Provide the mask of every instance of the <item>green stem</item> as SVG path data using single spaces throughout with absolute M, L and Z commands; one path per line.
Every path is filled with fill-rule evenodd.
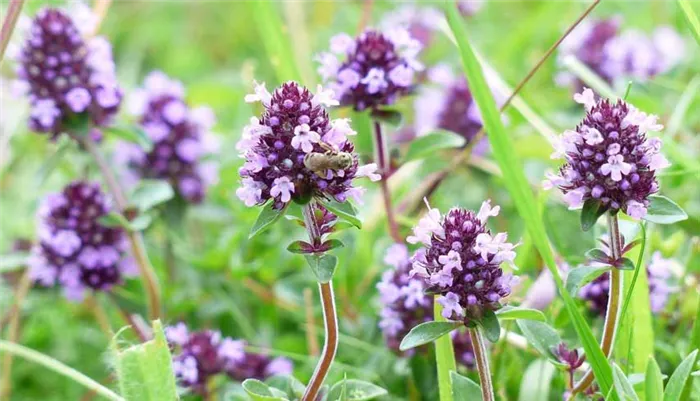
M 457 370 L 452 339 L 450 335 L 445 335 L 435 341 L 435 349 L 437 367 L 439 390 L 439 401 L 453 401 L 452 394 L 452 384 L 449 372 Z M 434 321 L 447 321 L 442 315 L 442 307 L 437 301 L 437 296 L 434 303 Z
M 9 5 L 6 11 L 6 15 L 1 28 L 0 29 L 0 62 L 3 60 L 5 52 L 11 36 L 24 4 L 24 0 L 11 0 Z
M 482 401 L 494 401 L 495 399 L 487 353 L 484 341 L 480 329 L 477 327 L 468 329 L 471 340 L 475 356 L 477 370 L 479 375 L 482 395 Z
M 29 361 L 36 363 L 56 372 L 82 385 L 100 395 L 110 400 L 119 401 L 126 401 L 125 399 L 82 373 L 48 356 L 31 349 L 15 343 L 0 340 L 0 351 L 10 353 L 23 358 Z

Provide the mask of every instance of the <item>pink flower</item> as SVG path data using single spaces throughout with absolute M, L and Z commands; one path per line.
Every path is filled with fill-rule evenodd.
M 452 292 L 448 292 L 445 296 L 440 296 L 437 300 L 438 303 L 443 306 L 442 315 L 444 318 L 449 319 L 454 315 L 458 317 L 462 317 L 464 312 L 459 302 L 460 299 L 458 295 Z
M 291 201 L 291 193 L 295 192 L 295 187 L 288 177 L 284 176 L 275 179 L 272 187 L 270 190 L 270 194 L 274 197 L 280 196 L 281 201 L 285 203 Z

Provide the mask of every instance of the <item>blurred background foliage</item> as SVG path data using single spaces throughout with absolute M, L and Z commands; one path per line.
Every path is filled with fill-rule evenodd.
M 243 127 L 259 110 L 242 100 L 251 91 L 253 79 L 278 86 L 272 62 L 297 62 L 307 87 L 318 83 L 314 55 L 327 49 L 329 37 L 340 32 L 355 34 L 364 15 L 362 1 L 282 1 L 273 3 L 285 24 L 297 60 L 270 60 L 256 22 L 261 8 L 253 1 L 114 1 L 101 30 L 112 41 L 119 76 L 126 91 L 139 86 L 146 73 L 158 69 L 185 83 L 189 103 L 211 105 L 218 118 L 216 130 L 222 142 L 220 151 L 221 173 L 219 184 L 210 189 L 206 203 L 190 208 L 174 228 L 159 222 L 145 232 L 149 255 L 157 269 L 163 289 L 166 323 L 185 321 L 191 328 L 217 328 L 230 337 L 245 339 L 251 346 L 294 359 L 296 375 L 303 381 L 309 378 L 316 360 L 308 356 L 304 293 L 310 291 L 317 335 L 323 333 L 314 279 L 301 257 L 285 252 L 286 244 L 305 235 L 297 225 L 284 221 L 252 241 L 247 236 L 259 210 L 245 207 L 235 196 L 241 162 L 234 147 Z M 344 231 L 341 236 L 347 247 L 337 251 L 340 263 L 335 279 L 341 319 L 340 351 L 332 375 L 332 382 L 345 375 L 373 382 L 390 390 L 387 399 L 433 399 L 437 388 L 431 350 L 410 359 L 399 358 L 386 348 L 377 325 L 379 304 L 374 286 L 384 268 L 383 251 L 390 245 L 377 186 L 371 183 L 365 205 L 358 207 L 365 222 L 364 229 Z M 11 62 L 3 64 L 0 172 L 0 252 L 8 252 L 16 238 L 33 239 L 37 203 L 44 194 L 57 190 L 76 177 L 98 178 L 87 157 L 72 149 L 66 158 L 55 157 L 59 145 L 27 131 L 25 102 L 12 99 L 6 85 L 12 77 Z M 588 5 L 583 2 L 535 1 L 487 1 L 482 10 L 466 22 L 474 43 L 486 60 L 512 88 Z M 57 291 L 33 289 L 23 304 L 20 343 L 50 355 L 100 381 L 110 383 L 110 361 L 106 351 L 109 340 L 99 328 L 89 305 L 66 302 Z M 623 29 L 633 27 L 648 31 L 661 24 L 670 24 L 687 36 L 688 60 L 671 72 L 645 83 L 634 83 L 629 100 L 660 116 L 666 126 L 690 81 L 700 73 L 700 57 L 674 1 L 645 1 L 605 1 L 596 8 L 593 17 L 623 16 Z M 488 157 L 455 169 L 430 200 L 432 205 L 444 210 L 454 205 L 477 209 L 483 199 L 490 198 L 504 209 L 492 223 L 499 232 L 507 230 L 514 241 L 522 239 L 523 225 Z M 662 192 L 683 206 L 691 218 L 682 224 L 651 229 L 650 251 L 659 250 L 683 263 L 688 277 L 700 275 L 697 238 L 700 233 L 700 174 L 675 165 L 661 181 Z M 557 132 L 573 127 L 583 115 L 567 87 L 557 87 L 552 80 L 558 68 L 552 56 L 521 93 L 523 100 Z M 691 286 L 674 295 L 673 306 L 655 320 L 657 358 L 664 372 L 679 363 L 697 306 Z M 549 379 L 535 355 L 501 341 L 491 348 L 496 390 L 503 400 L 529 400 L 519 392 L 528 380 Z M 17 359 L 12 366 L 12 401 L 58 401 L 87 399 L 83 387 Z M 531 184 L 538 185 L 545 169 L 555 167 L 548 141 L 511 107 L 505 115 Z M 576 213 L 566 211 L 555 194 L 541 194 L 550 233 L 564 259 L 575 264 L 594 237 L 581 234 Z M 451 152 L 441 152 L 396 176 L 395 204 L 415 193 L 418 182 L 448 164 Z M 698 160 L 700 120 L 700 97 L 694 95 L 673 139 L 690 159 Z M 517 258 L 524 284 L 512 297 L 519 301 L 543 266 L 525 237 Z M 423 52 L 426 65 L 447 61 L 457 72 L 460 67 L 456 50 L 445 36 L 438 33 L 432 47 Z M 115 292 L 124 309 L 141 313 L 146 309 L 138 279 Z M 566 339 L 576 340 L 560 303 L 554 302 L 546 311 Z M 0 287 L 0 311 L 7 311 L 12 302 L 16 276 L 6 275 Z M 398 2 L 374 1 L 369 24 L 377 26 L 383 15 L 402 5 Z M 564 389 L 564 375 L 554 373 L 548 399 L 559 400 Z M 123 324 L 118 312 L 105 297 L 98 297 L 115 329 Z M 356 138 L 364 159 L 372 158 L 371 138 L 361 135 Z M 173 268 L 166 268 L 166 243 L 170 242 L 176 254 Z M 404 234 L 419 215 L 404 213 L 400 218 Z M 29 1 L 24 11 L 30 16 L 47 2 Z M 412 98 L 399 103 L 411 122 Z M 335 109 L 334 116 L 348 115 L 348 110 Z M 595 329 L 603 322 L 590 314 Z M 109 148 L 114 142 L 107 138 L 104 145 Z M 223 389 L 237 385 L 222 382 Z M 130 119 L 123 110 L 120 120 Z

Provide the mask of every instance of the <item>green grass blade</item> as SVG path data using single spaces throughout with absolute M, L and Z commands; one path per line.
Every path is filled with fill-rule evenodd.
M 80 372 L 70 367 L 65 365 L 59 361 L 36 351 L 18 344 L 6 341 L 0 340 L 0 353 L 5 352 L 13 354 L 24 359 L 45 367 L 68 378 L 81 385 L 82 385 L 107 399 L 115 401 L 126 401 L 122 397 Z
M 495 159 L 503 172 L 505 184 L 513 199 L 519 214 L 525 222 L 533 242 L 552 273 L 585 351 L 603 393 L 608 393 L 612 386 L 612 369 L 594 337 L 590 328 L 577 308 L 571 296 L 566 292 L 562 279 L 559 274 L 543 223 L 538 212 L 536 201 L 527 181 L 521 163 L 518 159 L 511 139 L 502 123 L 494 100 L 485 79 L 480 65 L 469 43 L 466 29 L 454 3 L 447 7 L 447 20 L 457 42 L 466 76 L 471 90 L 481 112 Z M 613 394 L 612 399 L 617 400 L 617 396 Z
M 700 20 L 695 12 L 691 6 L 688 0 L 677 0 L 680 7 L 683 12 L 686 21 L 697 43 L 700 45 Z
M 252 13 L 255 17 L 255 23 L 258 27 L 261 39 L 266 50 L 268 57 L 275 71 L 279 83 L 285 82 L 289 80 L 301 81 L 301 77 L 292 50 L 293 48 L 289 36 L 285 34 L 283 28 L 285 25 L 279 13 L 278 7 L 278 3 L 264 0 L 258 0 L 250 3 L 253 8 Z
M 646 245 L 646 224 L 642 223 L 641 228 L 641 245 L 633 249 L 627 256 L 633 260 L 637 260 L 635 271 L 624 271 L 623 276 L 623 281 L 625 297 L 620 316 L 620 324 L 615 342 L 615 350 L 618 362 L 627 360 L 626 373 L 645 373 L 649 359 L 654 353 L 654 335 L 652 317 L 650 306 L 648 278 L 643 262 Z
M 440 401 L 452 401 L 452 383 L 450 375 L 450 371 L 457 371 L 453 345 L 451 336 L 445 335 L 435 341 L 436 359 L 437 366 Z M 436 300 L 434 303 L 434 321 L 447 321 L 441 316 L 442 307 Z
M 689 352 L 700 349 L 700 293 L 697 296 L 697 314 L 694 322 L 688 350 Z M 681 401 L 685 401 L 689 399 L 690 393 L 692 389 L 693 381 L 689 380 L 686 384 L 683 392 L 681 396 Z M 696 356 L 696 364 L 700 358 L 700 356 Z

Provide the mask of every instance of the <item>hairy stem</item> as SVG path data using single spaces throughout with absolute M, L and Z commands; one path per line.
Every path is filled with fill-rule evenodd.
M 483 401 L 493 401 L 495 400 L 489 364 L 485 344 L 481 334 L 480 329 L 477 327 L 468 329 L 472 344 L 475 356 L 476 367 L 479 375 L 482 398 Z
M 321 358 L 307 387 L 303 396 L 302 401 L 314 401 L 329 371 L 337 350 L 338 344 L 338 328 L 335 303 L 333 291 L 332 282 L 326 283 L 319 283 L 320 298 L 322 303 L 325 331 L 325 340 Z
M 391 194 L 388 184 L 388 179 L 390 172 L 388 148 L 385 137 L 382 131 L 380 122 L 375 119 L 374 124 L 375 147 L 377 155 L 377 162 L 380 173 L 382 177 L 380 184 L 389 227 L 389 232 L 393 240 L 397 243 L 401 243 L 402 239 L 398 229 L 392 205 Z
M 132 254 L 138 267 L 148 299 L 149 311 L 149 316 L 151 320 L 155 320 L 159 318 L 161 313 L 160 296 L 160 290 L 157 277 L 146 252 L 142 237 L 140 233 L 129 230 L 125 230 L 129 242 L 132 250 Z M 111 168 L 95 143 L 88 135 L 75 135 L 74 138 L 88 151 L 95 161 L 114 200 L 118 210 L 122 212 L 127 208 L 128 204 L 127 199 L 122 189 Z
M 0 30 L 0 62 L 4 59 L 4 55 L 12 33 L 15 27 L 23 6 L 24 4 L 24 0 L 10 0 L 2 26 Z
M 122 397 L 80 372 L 48 356 L 26 347 L 11 342 L 0 340 L 0 352 L 6 352 L 20 357 L 43 366 L 60 374 L 87 388 L 92 390 L 108 399 L 115 401 L 126 401 Z
M 608 359 L 612 355 L 613 347 L 612 347 L 619 322 L 619 315 L 621 302 L 621 296 L 623 291 L 621 271 L 613 266 L 610 272 L 610 278 L 609 297 L 601 342 L 601 349 Z M 607 215 L 609 234 L 609 239 L 611 255 L 614 260 L 621 259 L 622 239 L 619 230 L 618 218 L 616 214 L 608 213 Z M 588 370 L 572 389 L 571 394 L 571 400 L 578 393 L 585 391 L 593 382 L 594 378 L 594 374 L 592 370 Z
M 334 359 L 338 346 L 338 325 L 334 293 L 333 292 L 332 281 L 324 283 L 318 283 L 323 313 L 325 336 L 324 346 L 318 364 L 301 400 L 304 401 L 315 401 L 321 387 L 324 381 L 327 376 Z M 303 209 L 303 215 L 306 228 L 311 244 L 319 244 L 322 240 L 322 228 L 319 224 L 316 212 L 318 206 L 315 200 L 311 200 Z

